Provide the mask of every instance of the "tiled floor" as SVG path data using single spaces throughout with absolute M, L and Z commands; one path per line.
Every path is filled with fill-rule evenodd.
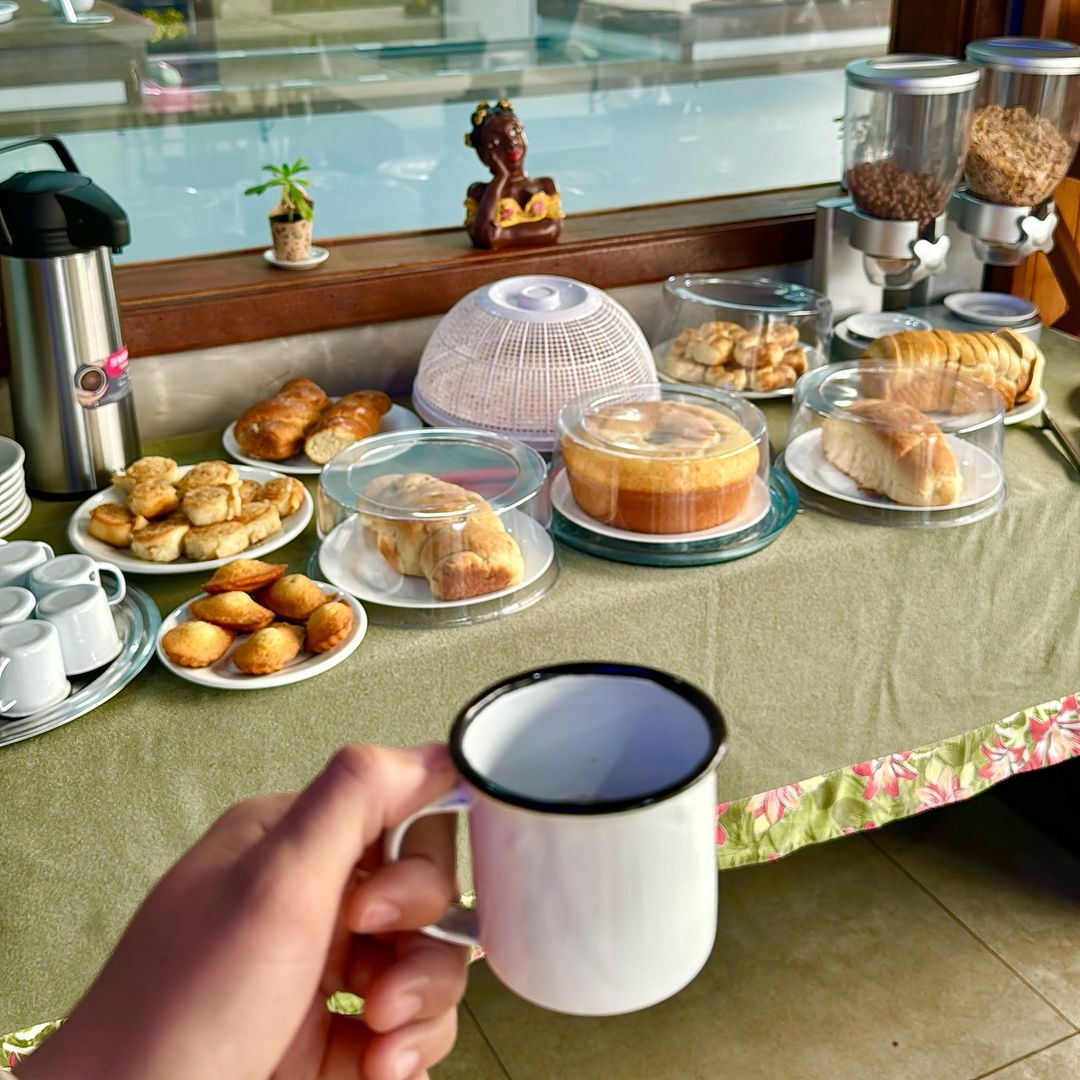
M 864 835 L 817 847 L 769 865 L 722 874 L 717 946 L 704 972 L 676 998 L 641 1014 L 601 1020 L 561 1017 L 527 1005 L 503 989 L 482 963 L 474 968 L 455 1055 L 433 1073 L 434 1080 L 849 1080 L 1069 1080 L 1080 1077 L 1080 858 L 1055 844 L 990 795 Z

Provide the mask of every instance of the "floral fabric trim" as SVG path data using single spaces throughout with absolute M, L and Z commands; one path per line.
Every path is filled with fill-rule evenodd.
M 717 860 L 721 870 L 777 859 L 808 845 L 873 828 L 946 804 L 962 801 L 1013 775 L 1033 771 L 1080 756 L 1080 718 L 1076 692 L 1063 699 L 1020 711 L 1000 722 L 935 744 L 874 759 L 733 802 L 719 803 L 716 818 Z

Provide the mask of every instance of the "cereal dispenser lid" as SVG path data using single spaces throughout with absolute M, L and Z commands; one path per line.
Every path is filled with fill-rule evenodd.
M 1027 37 L 1001 37 L 968 43 L 965 58 L 981 66 L 1009 72 L 1042 75 L 1066 75 L 1080 73 L 1080 47 L 1068 41 Z
M 602 301 L 602 295 L 598 289 L 573 279 L 542 275 L 522 275 L 501 280 L 480 291 L 476 301 L 484 310 L 493 315 L 518 321 L 533 322 L 558 322 L 586 317 L 598 309 Z
M 979 66 L 949 57 L 918 54 L 892 54 L 880 57 L 859 59 L 851 62 L 845 68 L 847 83 L 854 86 L 900 94 L 922 95 L 951 94 L 966 91 L 977 85 L 980 77 Z

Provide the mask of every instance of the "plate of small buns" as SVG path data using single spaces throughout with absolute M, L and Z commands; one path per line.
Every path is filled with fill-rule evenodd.
M 393 404 L 385 393 L 375 390 L 360 390 L 335 398 L 328 396 L 322 388 L 309 379 L 294 379 L 285 383 L 274 396 L 249 407 L 223 433 L 223 447 L 232 458 L 248 465 L 261 466 L 271 461 L 276 470 L 291 475 L 318 475 L 325 463 L 352 444 L 377 433 L 421 428 L 424 424 L 418 416 L 402 406 Z
M 341 594 L 330 585 L 288 571 L 287 566 L 243 557 L 221 566 L 207 582 L 202 593 L 176 608 L 161 624 L 156 650 L 161 663 L 180 678 L 208 687 L 236 690 L 260 689 L 286 685 L 317 676 L 342 662 L 360 646 L 369 624 L 363 607 L 350 596 Z
M 313 499 L 299 480 L 267 469 L 238 466 L 222 461 L 207 461 L 184 467 L 167 457 L 143 457 L 113 477 L 113 485 L 84 502 L 71 517 L 67 535 L 75 550 L 116 564 L 126 573 L 165 575 L 215 569 L 241 554 L 254 558 L 278 549 L 303 532 L 313 513 Z

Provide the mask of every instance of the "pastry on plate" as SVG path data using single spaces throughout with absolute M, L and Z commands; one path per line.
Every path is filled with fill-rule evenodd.
M 182 510 L 193 526 L 204 526 L 226 521 L 238 516 L 241 511 L 241 498 L 239 485 L 222 485 L 201 486 L 187 492 L 182 499 Z
M 176 485 L 181 498 L 199 487 L 215 485 L 225 485 L 229 486 L 238 485 L 240 481 L 239 476 L 233 466 L 226 462 L 218 460 L 212 460 L 195 465 L 179 479 Z
M 199 620 L 189 620 L 174 627 L 162 637 L 162 647 L 168 657 L 177 665 L 193 668 L 206 667 L 216 662 L 227 652 L 235 637 L 233 632 L 211 623 Z
M 255 599 L 284 619 L 297 622 L 306 621 L 316 609 L 329 602 L 333 598 L 326 594 L 306 576 L 301 574 L 286 574 L 280 580 L 256 593 Z
M 760 460 L 759 450 L 749 432 L 733 418 L 718 409 L 679 400 L 626 402 L 604 406 L 585 416 L 580 434 L 563 436 L 561 448 L 572 493 L 580 508 L 598 521 L 631 531 L 658 534 L 693 532 L 713 528 L 735 517 L 747 503 Z
M 310 653 L 321 653 L 334 647 L 346 638 L 351 631 L 355 621 L 351 606 L 344 601 L 336 600 L 324 604 L 316 609 L 307 620 L 304 649 Z
M 281 518 L 287 517 L 298 510 L 304 501 L 305 489 L 302 483 L 294 477 L 283 476 L 272 479 L 263 484 L 260 490 L 259 500 L 272 503 Z
M 246 591 L 232 591 L 209 595 L 191 602 L 190 609 L 195 618 L 238 632 L 251 632 L 270 625 L 274 620 L 275 616 L 273 612 L 254 601 Z
M 315 425 L 330 401 L 323 390 L 308 379 L 294 379 L 284 384 L 277 394 L 246 409 L 237 420 L 234 429 L 234 436 L 242 452 L 247 456 L 261 460 L 284 461 L 302 452 L 305 436 Z
M 387 395 L 379 391 L 361 391 L 344 396 L 321 416 L 320 421 L 305 438 L 304 451 L 308 458 L 318 464 L 324 464 L 352 444 L 377 432 L 382 424 L 382 417 L 390 408 L 392 403 Z
M 822 426 L 822 450 L 829 463 L 853 479 L 864 490 L 882 495 L 902 505 L 921 507 L 946 506 L 955 501 L 961 492 L 962 479 L 954 453 L 941 429 L 919 410 L 901 402 L 867 398 L 851 402 L 840 415 L 828 418 Z
M 184 540 L 191 527 L 185 518 L 174 516 L 162 520 L 152 522 L 132 533 L 130 548 L 133 555 L 144 560 L 161 563 L 174 562 L 180 557 Z
M 238 669 L 252 675 L 264 675 L 279 671 L 299 654 L 304 638 L 304 628 L 281 623 L 276 623 L 256 632 L 234 650 L 231 659 Z
M 518 543 L 507 533 L 497 515 L 472 515 L 454 527 L 446 527 L 432 531 L 420 551 L 420 569 L 428 581 L 433 595 L 440 601 L 454 601 L 501 591 L 520 584 L 524 577 L 524 562 Z
M 237 591 L 249 593 L 268 586 L 279 580 L 287 570 L 286 564 L 272 564 L 253 559 L 240 558 L 217 569 L 211 579 L 204 586 L 204 591 L 210 594 Z
M 276 508 L 269 502 L 260 500 L 249 503 L 241 507 L 237 519 L 246 528 L 249 545 L 255 545 L 280 531 L 282 527 L 280 516 Z
M 212 560 L 236 555 L 248 548 L 247 530 L 244 525 L 237 521 L 228 521 L 190 529 L 183 538 L 183 548 L 185 556 L 194 561 Z
M 147 456 L 139 459 L 129 465 L 124 471 L 113 476 L 112 483 L 128 493 L 138 483 L 156 480 L 172 483 L 177 479 L 178 469 L 176 461 L 170 458 L 157 456 Z
M 261 486 L 257 481 L 251 480 L 242 480 L 239 486 L 239 491 L 241 504 L 246 504 L 258 500 L 260 497 Z
M 134 484 L 128 493 L 127 504 L 132 513 L 150 519 L 168 516 L 178 509 L 180 502 L 176 488 L 171 483 L 161 480 L 146 480 Z
M 128 507 L 120 504 L 105 502 L 91 509 L 87 530 L 90 536 L 114 547 L 123 548 L 129 547 L 135 530 L 145 527 L 148 523 L 146 519 L 133 513 Z

